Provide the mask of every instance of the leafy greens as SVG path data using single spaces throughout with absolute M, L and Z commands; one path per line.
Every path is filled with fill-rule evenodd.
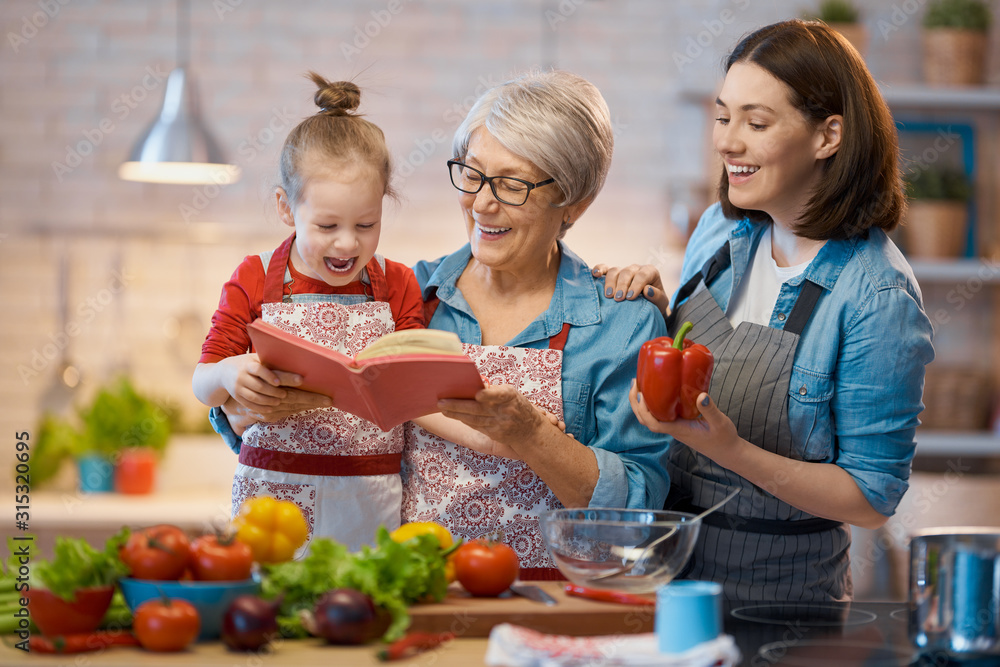
M 303 559 L 263 567 L 262 597 L 271 599 L 284 594 L 277 621 L 284 637 L 306 637 L 299 615 L 300 610 L 311 610 L 320 596 L 331 589 L 351 588 L 368 595 L 376 606 L 384 608 L 391 616 L 392 621 L 383 638 L 386 642 L 398 639 L 404 634 L 409 624 L 408 606 L 427 599 L 441 601 L 446 593 L 445 558 L 437 538 L 429 534 L 417 536 L 402 543 L 393 542 L 384 526 L 378 528 L 375 548 L 366 545 L 358 553 L 350 553 L 344 545 L 327 538 L 318 537 L 311 540 L 309 554 Z

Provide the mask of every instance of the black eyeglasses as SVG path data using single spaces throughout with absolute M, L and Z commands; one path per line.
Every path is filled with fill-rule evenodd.
M 555 182 L 555 179 L 551 178 L 535 183 L 516 178 L 504 176 L 496 176 L 488 177 L 482 172 L 456 160 L 447 161 L 449 168 L 451 181 L 455 188 L 469 194 L 476 194 L 481 190 L 484 184 L 488 183 L 493 194 L 497 200 L 503 203 L 515 206 L 520 206 L 524 204 L 532 190 Z

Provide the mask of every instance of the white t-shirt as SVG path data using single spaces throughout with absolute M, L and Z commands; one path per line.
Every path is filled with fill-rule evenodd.
M 809 261 L 790 267 L 778 267 L 772 255 L 772 228 L 768 226 L 759 243 L 753 259 L 731 299 L 727 312 L 727 317 L 734 328 L 741 322 L 746 321 L 766 326 L 770 325 L 771 318 L 782 284 L 799 275 L 807 268 Z

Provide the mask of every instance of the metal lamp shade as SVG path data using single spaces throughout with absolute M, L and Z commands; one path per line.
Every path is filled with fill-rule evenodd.
M 134 147 L 128 161 L 119 166 L 119 178 L 132 181 L 181 184 L 228 184 L 240 179 L 240 169 L 226 161 L 219 146 L 203 123 L 199 110 L 196 87 L 191 75 L 181 66 L 172 70 L 167 80 L 161 112 Z

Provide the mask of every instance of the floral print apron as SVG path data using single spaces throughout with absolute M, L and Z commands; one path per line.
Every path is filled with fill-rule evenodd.
M 234 515 L 245 499 L 262 494 L 293 502 L 301 508 L 309 524 L 310 540 L 316 535 L 332 537 L 354 551 L 366 544 L 373 544 L 375 531 L 381 523 L 390 531 L 399 526 L 402 491 L 399 470 L 404 440 L 402 424 L 385 433 L 369 421 L 334 408 L 323 408 L 302 412 L 277 422 L 259 422 L 246 430 L 234 479 L 232 497 Z M 364 295 L 283 295 L 283 284 L 292 280 L 287 265 L 293 236 L 274 252 L 260 255 L 267 268 L 261 319 L 301 337 L 353 357 L 370 343 L 395 329 L 390 306 L 385 302 L 387 290 L 380 256 L 366 265 L 367 281 L 371 285 L 373 301 Z M 297 554 L 304 554 L 307 544 Z
M 524 578 L 525 569 L 555 568 L 542 539 L 537 518 L 542 512 L 563 507 L 548 486 L 522 461 L 482 454 L 442 439 L 408 421 L 403 461 L 404 492 L 402 511 L 404 522 L 432 521 L 446 525 L 456 538 L 472 539 L 502 531 L 503 540 L 518 553 Z M 562 351 L 569 324 L 551 340 L 548 350 L 498 346 L 464 345 L 465 350 L 491 385 L 510 384 L 534 404 L 562 418 Z

